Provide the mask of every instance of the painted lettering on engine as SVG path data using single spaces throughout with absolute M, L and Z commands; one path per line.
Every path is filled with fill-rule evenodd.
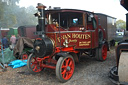
M 60 35 L 62 36 L 57 38 L 57 39 L 59 43 L 61 39 L 62 40 L 68 39 L 69 42 L 73 42 L 76 43 L 78 39 L 85 39 L 83 40 L 88 39 L 92 38 L 91 37 L 91 35 L 89 34 L 81 34 L 76 33 L 72 33 L 68 34 Z

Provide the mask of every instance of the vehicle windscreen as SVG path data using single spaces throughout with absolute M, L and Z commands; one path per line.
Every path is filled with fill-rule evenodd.
M 54 25 L 59 26 L 65 28 L 65 29 L 70 27 L 77 26 L 82 26 L 83 24 L 83 18 L 82 13 L 72 12 L 64 12 L 60 13 L 49 13 L 48 20 L 48 24 L 56 24 Z

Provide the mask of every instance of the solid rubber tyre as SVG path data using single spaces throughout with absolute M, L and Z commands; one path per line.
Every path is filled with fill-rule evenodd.
M 75 63 L 73 57 L 71 55 L 67 54 L 67 55 L 59 58 L 56 65 L 56 75 L 60 82 L 65 82 L 69 80 L 70 80 L 74 73 L 75 65 Z

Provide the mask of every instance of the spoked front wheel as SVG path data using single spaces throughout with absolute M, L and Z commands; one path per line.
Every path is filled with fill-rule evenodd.
M 65 55 L 67 56 L 60 57 L 57 63 L 56 68 L 56 75 L 58 79 L 62 82 L 65 82 L 69 80 L 69 78 L 70 80 L 73 75 L 75 67 L 75 65 L 73 57 L 70 55 Z
M 33 73 L 36 72 L 40 72 L 43 68 L 42 69 L 41 65 L 37 59 L 39 58 L 37 57 L 36 57 L 33 53 L 29 55 L 27 63 L 28 70 Z

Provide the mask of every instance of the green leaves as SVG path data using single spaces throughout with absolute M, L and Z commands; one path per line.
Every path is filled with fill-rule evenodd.
M 117 22 L 116 20 L 116 24 L 117 28 L 124 29 L 126 29 L 126 22 L 122 20 L 118 20 Z

